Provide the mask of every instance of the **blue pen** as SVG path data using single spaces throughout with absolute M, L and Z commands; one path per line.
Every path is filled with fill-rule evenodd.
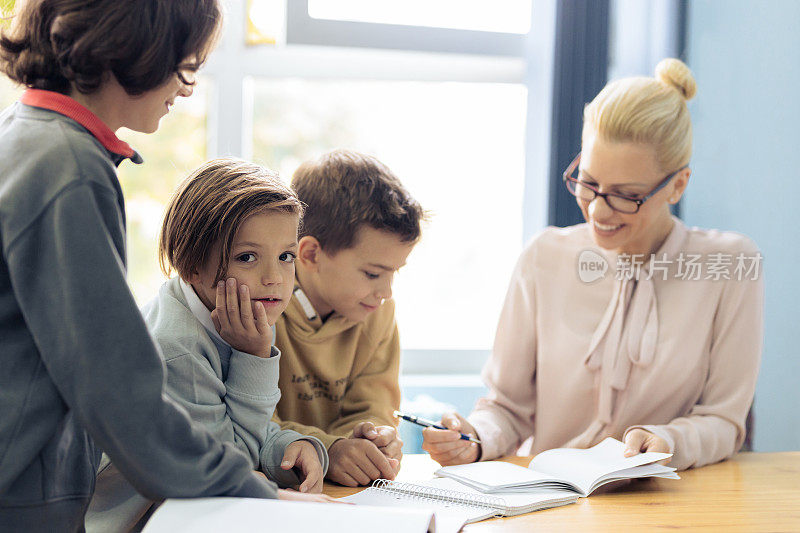
M 448 428 L 425 419 L 411 415 L 405 414 L 398 411 L 394 411 L 394 416 L 398 418 L 417 425 L 425 427 L 430 427 L 442 430 L 448 430 Z M 481 441 L 463 433 L 460 433 L 461 440 L 466 440 L 477 444 L 481 444 Z

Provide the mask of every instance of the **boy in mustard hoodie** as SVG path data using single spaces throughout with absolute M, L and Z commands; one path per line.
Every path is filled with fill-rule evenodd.
M 274 418 L 282 427 L 319 438 L 328 449 L 330 460 L 327 479 L 348 486 L 365 485 L 378 478 L 393 479 L 399 469 L 402 443 L 398 436 L 393 412 L 400 405 L 399 372 L 400 350 L 391 289 L 394 275 L 402 266 L 420 237 L 425 213 L 388 168 L 373 157 L 339 149 L 300 166 L 293 176 L 292 184 L 300 200 L 307 206 L 300 233 L 296 267 L 296 287 L 289 306 L 276 323 L 276 345 L 281 352 L 279 387 L 282 393 Z

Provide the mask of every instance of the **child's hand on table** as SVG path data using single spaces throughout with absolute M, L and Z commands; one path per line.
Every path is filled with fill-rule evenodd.
M 399 436 L 395 427 L 389 426 L 376 426 L 371 422 L 361 422 L 353 430 L 353 438 L 365 438 L 370 441 L 388 458 L 397 460 L 398 462 L 395 474 L 399 473 L 399 468 L 402 457 L 402 449 L 403 443 Z
M 313 444 L 306 440 L 297 440 L 288 445 L 285 450 L 281 465 L 281 469 L 288 470 L 296 466 L 300 468 L 305 478 L 299 488 L 300 493 L 321 493 L 323 485 L 323 470 L 316 450 Z
M 349 503 L 347 502 L 343 502 L 329 496 L 319 493 L 312 494 L 310 493 L 304 493 L 291 489 L 278 489 L 277 499 L 284 500 L 308 502 L 329 503 Z M 268 479 L 264 473 L 260 471 L 255 471 L 256 474 L 266 479 Z
M 237 288 L 237 282 L 235 278 L 230 278 L 226 281 L 217 282 L 216 299 L 216 307 L 210 314 L 215 327 L 222 338 L 236 350 L 263 358 L 267 358 L 271 356 L 272 334 L 272 326 L 268 321 L 267 314 L 261 302 L 251 300 L 249 290 L 245 284 Z
M 373 480 L 381 478 L 392 480 L 396 477 L 396 472 L 399 468 L 399 460 L 385 456 L 372 441 L 362 438 L 353 437 L 338 440 L 331 445 L 328 451 L 330 464 L 327 477 L 334 482 L 347 486 L 353 487 L 361 485 L 367 485 Z
M 475 462 L 480 457 L 480 448 L 478 444 L 461 439 L 460 432 L 475 437 L 476 433 L 475 429 L 467 420 L 457 413 L 448 413 L 443 416 L 440 424 L 449 429 L 443 430 L 428 427 L 423 430 L 423 443 L 422 448 L 430 454 L 432 458 L 443 466 Z

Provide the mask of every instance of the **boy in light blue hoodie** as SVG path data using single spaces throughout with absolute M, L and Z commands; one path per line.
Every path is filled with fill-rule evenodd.
M 299 487 L 299 492 L 278 489 L 278 498 L 312 501 L 329 501 L 319 494 L 328 463 L 327 451 L 319 439 L 281 428 L 270 420 L 279 398 L 278 375 L 281 354 L 273 344 L 273 325 L 290 301 L 294 284 L 294 263 L 301 204 L 293 192 L 272 172 L 260 166 L 235 159 L 217 159 L 199 168 L 180 186 L 167 209 L 159 244 L 162 267 L 168 275 L 173 268 L 179 274 L 164 284 L 157 297 L 143 308 L 145 320 L 164 356 L 167 369 L 167 393 L 188 412 L 193 421 L 199 422 L 220 440 L 236 446 L 250 457 L 253 468 L 282 487 Z M 147 520 L 155 505 L 123 480 L 113 464 L 104 461 L 98 476 L 96 492 L 87 515 L 87 531 L 135 530 Z

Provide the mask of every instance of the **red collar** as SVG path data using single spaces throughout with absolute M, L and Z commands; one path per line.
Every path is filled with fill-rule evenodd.
M 54 111 L 74 120 L 89 131 L 108 151 L 132 159 L 135 155 L 135 151 L 125 142 L 119 139 L 112 130 L 89 110 L 70 97 L 57 92 L 35 89 L 27 89 L 23 94 L 20 100 L 25 105 Z

